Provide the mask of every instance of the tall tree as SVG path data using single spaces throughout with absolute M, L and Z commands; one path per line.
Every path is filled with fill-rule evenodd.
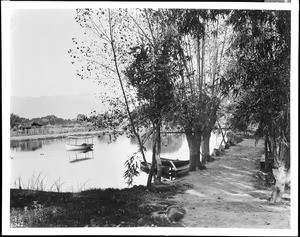
M 22 120 L 18 115 L 11 113 L 10 116 L 10 127 L 11 129 L 15 127 L 20 124 Z
M 156 182 L 161 183 L 161 164 L 160 157 L 161 147 L 160 130 L 161 128 L 163 115 L 168 112 L 173 101 L 173 88 L 174 80 L 176 80 L 176 73 L 174 63 L 171 56 L 169 47 L 171 38 L 170 36 L 165 39 L 161 39 L 154 44 L 159 44 L 160 52 L 155 52 L 153 48 L 148 46 L 143 45 L 132 48 L 132 53 L 134 57 L 133 63 L 127 68 L 126 73 L 130 83 L 137 89 L 137 93 L 139 100 L 143 101 L 144 113 L 149 120 L 151 121 L 154 133 L 153 136 L 153 155 L 152 164 L 156 163 L 158 172 Z M 151 179 L 148 180 L 148 187 Z
M 232 30 L 230 26 L 226 25 L 226 20 L 228 16 L 229 11 L 214 10 L 208 14 L 206 21 L 205 34 L 207 39 L 205 41 L 207 46 L 203 49 L 206 51 L 206 63 L 204 66 L 204 90 L 209 97 L 209 99 L 206 104 L 207 114 L 208 114 L 203 133 L 202 150 L 202 159 L 204 163 L 211 160 L 210 153 L 210 139 L 211 133 L 215 126 L 216 122 L 218 118 L 218 111 L 221 103 L 224 98 L 220 93 L 219 86 L 220 80 L 220 76 L 225 72 L 227 64 L 227 58 L 224 52 L 228 49 L 231 36 Z
M 204 167 L 200 159 L 200 148 L 203 130 L 204 106 L 203 102 L 201 99 L 203 82 L 203 78 L 201 74 L 203 63 L 201 64 L 200 40 L 203 41 L 204 29 L 204 25 L 202 21 L 206 15 L 206 11 L 197 10 L 191 9 L 187 10 L 175 9 L 169 9 L 164 15 L 168 17 L 167 21 L 174 27 L 176 36 L 177 44 L 173 45 L 178 56 L 178 66 L 180 70 L 180 81 L 177 85 L 176 99 L 177 107 L 174 118 L 184 129 L 189 148 L 190 165 L 189 170 L 191 171 L 195 171 L 197 167 L 202 170 Z
M 276 176 L 276 184 L 271 195 L 271 202 L 276 202 L 280 201 L 285 187 L 286 179 L 290 166 L 290 76 L 290 30 L 291 16 L 289 11 L 262 11 L 258 10 L 248 11 L 239 11 L 237 10 L 232 12 L 228 23 L 233 25 L 236 33 L 236 37 L 232 44 L 232 49 L 230 53 L 232 57 L 232 62 L 227 74 L 223 79 L 222 87 L 225 92 L 231 91 L 236 96 L 238 104 L 236 111 L 236 119 L 245 123 L 256 123 L 258 128 L 256 134 L 260 137 L 270 138 L 272 146 L 271 150 L 278 172 Z
M 139 127 L 144 121 L 135 122 L 132 113 L 135 109 L 149 107 L 151 112 L 145 113 L 146 117 L 151 118 L 153 129 L 153 155 L 158 166 L 159 173 L 157 179 L 160 183 L 161 164 L 160 159 L 160 137 L 161 117 L 168 101 L 168 96 L 166 92 L 169 90 L 167 81 L 171 79 L 168 71 L 173 70 L 171 65 L 165 65 L 165 59 L 169 64 L 168 45 L 171 37 L 164 37 L 169 35 L 169 29 L 166 23 L 161 18 L 160 12 L 150 9 L 78 9 L 77 20 L 79 24 L 90 32 L 93 38 L 87 37 L 88 44 L 74 39 L 77 48 L 76 53 L 70 51 L 72 57 L 79 60 L 83 63 L 81 70 L 77 74 L 82 78 L 94 79 L 105 86 L 109 86 L 108 79 L 111 84 L 117 79 L 119 83 L 125 106 L 133 133 L 137 137 L 141 153 L 145 161 L 143 142 L 139 134 Z M 133 68 L 137 66 L 143 67 L 143 62 L 140 61 L 139 47 L 146 49 L 149 67 L 141 71 L 139 67 L 135 72 Z M 113 110 L 123 104 L 111 102 L 110 98 L 109 104 L 114 104 Z M 102 97 L 107 101 L 107 93 Z M 153 71 L 155 75 L 148 76 Z M 116 90 L 112 85 L 110 90 Z M 81 56 L 76 56 L 77 52 Z M 133 56 L 135 61 L 131 61 Z M 128 84 L 127 78 L 130 79 Z M 114 101 L 118 101 L 116 97 Z
M 124 73 L 125 67 L 128 63 L 128 50 L 131 45 L 140 41 L 139 34 L 135 34 L 132 30 L 136 22 L 132 22 L 127 9 L 76 9 L 77 13 L 76 20 L 81 27 L 85 30 L 84 33 L 83 41 L 73 38 L 76 48 L 68 51 L 70 55 L 73 59 L 72 64 L 76 63 L 82 67 L 76 71 L 78 75 L 82 79 L 93 79 L 103 86 L 104 91 L 101 96 L 103 100 L 114 106 L 112 110 L 123 105 L 130 121 L 131 130 L 138 140 L 139 150 L 145 162 L 144 147 L 137 129 L 132 117 L 131 112 L 133 107 L 131 95 L 135 93 L 126 85 L 124 78 Z M 121 101 L 117 98 L 121 95 L 123 98 L 123 103 L 115 103 L 112 101 Z
M 198 165 L 199 170 L 205 167 L 200 159 L 200 151 L 201 141 L 205 141 L 202 147 L 206 158 L 209 153 L 209 140 L 212 129 L 216 121 L 216 116 L 219 105 L 219 100 L 216 92 L 217 78 L 221 68 L 221 60 L 223 53 L 226 37 L 225 24 L 222 25 L 223 34 L 220 36 L 224 38 L 221 42 L 218 42 L 219 22 L 219 15 L 224 15 L 228 13 L 227 11 L 190 9 L 186 10 L 170 9 L 169 18 L 176 29 L 178 41 L 177 50 L 179 56 L 181 69 L 180 73 L 181 83 L 178 88 L 178 100 L 183 102 L 179 109 L 178 116 L 176 116 L 184 128 L 190 150 L 190 171 L 194 171 Z M 216 25 L 215 29 L 208 29 L 212 24 Z

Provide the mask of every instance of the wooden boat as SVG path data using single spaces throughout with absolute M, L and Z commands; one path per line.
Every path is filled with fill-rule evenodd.
M 188 174 L 189 172 L 189 160 L 178 160 L 173 159 L 161 158 L 162 164 L 162 176 L 167 177 L 171 176 L 176 177 L 180 177 Z M 148 173 L 149 173 L 151 167 L 151 163 L 146 163 L 143 161 L 140 162 L 140 167 L 141 171 Z M 155 173 L 157 172 L 157 168 L 155 166 Z
M 162 164 L 164 166 L 169 166 L 170 168 L 170 172 L 171 176 L 176 177 L 180 177 L 188 174 L 189 172 L 189 160 L 184 160 L 161 158 Z
M 93 147 L 93 136 L 69 136 L 67 137 L 66 150 L 70 151 L 79 150 L 85 150 L 92 149 Z M 88 143 L 91 141 L 92 141 L 92 143 Z M 80 142 L 85 141 L 82 143 Z
M 148 173 L 149 173 L 149 172 L 151 168 L 151 163 L 146 162 L 148 163 L 146 163 L 143 161 L 140 162 L 140 167 L 141 171 Z M 169 176 L 170 167 L 166 166 L 163 166 L 162 169 L 162 175 L 165 176 Z M 155 166 L 155 173 L 157 173 L 157 169 Z

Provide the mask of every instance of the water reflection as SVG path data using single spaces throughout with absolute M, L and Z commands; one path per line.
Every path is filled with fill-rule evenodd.
M 35 141 L 11 141 L 10 146 L 13 150 L 18 151 L 34 151 L 42 148 L 42 141 L 38 140 L 33 140 Z
M 162 133 L 161 140 L 161 153 L 175 153 L 182 147 L 184 139 L 184 134 L 176 133 Z M 147 150 L 150 151 L 152 150 L 152 145 L 153 143 L 151 139 L 147 139 L 144 145 Z M 135 137 L 130 139 L 131 144 L 136 145 L 138 144 L 137 138 Z
M 69 163 L 75 163 L 80 161 L 91 160 L 89 159 L 94 159 L 94 153 L 92 149 L 88 149 L 86 150 L 72 151 L 68 151 L 66 152 L 69 159 Z
M 110 139 L 108 134 L 103 133 L 103 134 L 97 136 L 97 140 L 101 143 L 109 143 L 111 139 Z
M 125 167 L 124 163 L 138 150 L 136 139 L 128 139 L 125 135 L 119 136 L 116 141 L 112 141 L 107 133 L 100 136 L 95 136 L 93 150 L 87 150 L 86 152 L 78 151 L 66 151 L 65 146 L 66 142 L 66 138 L 46 140 L 23 142 L 12 142 L 11 145 L 11 173 L 11 186 L 14 187 L 14 181 L 20 178 L 25 186 L 32 178 L 33 174 L 39 173 L 46 174 L 49 181 L 45 187 L 45 191 L 53 185 L 54 180 L 61 178 L 65 182 L 62 188 L 64 190 L 72 190 L 85 181 L 89 179 L 89 186 L 93 188 L 123 188 L 128 187 L 124 178 Z M 185 160 L 189 159 L 189 148 L 184 134 L 162 134 L 162 157 L 170 159 L 174 159 Z M 146 184 L 147 180 L 147 174 L 141 171 L 138 177 L 134 177 L 134 185 Z M 147 150 L 145 154 L 147 162 L 151 162 L 152 158 L 152 143 L 151 139 L 146 144 Z M 211 151 L 215 147 L 219 146 L 221 137 L 212 134 L 211 141 Z
M 122 136 L 122 134 L 117 132 L 113 133 L 104 133 L 97 136 L 97 139 L 99 142 L 109 144 L 113 142 L 116 142 L 119 136 Z

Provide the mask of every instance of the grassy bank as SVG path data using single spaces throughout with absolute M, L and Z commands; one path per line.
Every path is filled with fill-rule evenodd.
M 107 189 L 103 190 L 99 189 L 84 191 L 77 193 L 66 193 L 48 192 L 27 190 L 11 189 L 11 202 L 10 206 L 11 214 L 10 219 L 11 227 L 93 227 L 97 226 L 104 227 L 113 227 L 160 226 L 170 226 L 168 227 L 183 226 L 178 222 L 171 223 L 163 220 L 156 220 L 151 218 L 151 213 L 155 211 L 164 211 L 167 206 L 175 202 L 168 199 L 179 193 L 181 193 L 192 187 L 179 181 L 168 184 L 164 184 L 156 187 L 149 191 L 143 186 L 136 186 L 122 190 L 116 189 Z

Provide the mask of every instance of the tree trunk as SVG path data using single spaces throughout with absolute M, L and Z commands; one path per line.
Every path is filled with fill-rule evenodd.
M 224 143 L 225 145 L 227 141 L 228 143 L 229 141 L 228 137 L 226 142 L 226 140 L 227 132 L 229 129 L 228 128 L 226 129 L 227 128 L 223 129 L 226 131 L 224 133 L 223 130 L 218 120 L 217 119 L 217 122 L 218 126 L 220 132 L 221 130 L 222 140 L 219 146 L 221 146 L 224 141 Z
M 190 131 L 189 131 L 185 133 L 186 135 L 187 140 L 189 148 L 189 161 L 190 159 L 189 167 L 189 171 L 196 171 L 197 167 L 201 170 L 205 168 L 205 166 L 201 163 L 200 158 L 200 154 L 201 136 L 202 135 L 201 133 L 197 133 Z
M 277 168 L 279 165 L 277 157 L 277 153 L 276 138 L 273 136 L 268 137 L 270 138 L 270 144 L 271 150 L 271 154 L 274 160 L 274 164 Z
M 139 146 L 139 151 L 141 152 L 144 162 L 146 162 L 146 160 L 144 152 L 144 147 L 139 135 L 135 128 L 132 116 L 130 112 L 129 105 L 126 95 L 124 87 L 119 70 L 119 66 L 118 65 L 116 51 L 115 47 L 114 42 L 113 28 L 111 20 L 111 15 L 110 10 L 108 10 L 109 18 L 109 26 L 110 38 L 110 42 L 112 49 L 113 56 L 115 68 L 118 76 L 119 81 L 124 99 L 131 126 L 132 126 L 132 130 L 135 136 L 137 137 Z
M 202 88 L 202 84 L 201 71 L 201 67 L 200 50 L 200 39 L 199 35 L 196 39 L 196 53 L 197 67 L 198 83 L 199 90 L 199 94 L 201 97 Z
M 202 146 L 202 163 L 204 164 L 211 161 L 210 152 L 210 142 L 211 132 L 209 131 L 204 131 L 203 135 Z
M 154 176 L 155 178 L 155 171 L 156 161 L 155 156 L 156 152 L 156 148 L 155 144 L 152 148 L 152 158 L 151 167 L 148 175 L 147 184 L 147 189 L 151 189 L 152 177 Z
M 274 185 L 270 200 L 270 203 L 276 203 L 281 201 L 285 189 L 285 185 L 289 182 L 287 173 L 288 175 L 289 167 L 286 165 L 289 163 L 290 155 L 290 149 L 284 142 L 280 142 L 280 149 L 278 155 L 279 166 L 276 173 L 276 169 L 273 171 L 276 181 L 275 185 Z
M 155 133 L 155 140 L 156 148 L 155 155 L 157 167 L 157 174 L 155 182 L 157 184 L 161 184 L 162 170 L 162 164 L 160 156 L 161 152 L 161 140 L 160 125 L 157 125 L 155 129 L 156 129 Z
M 200 93 L 201 93 L 203 87 L 203 83 L 205 82 L 204 74 L 205 62 L 205 35 L 203 35 L 202 38 L 202 48 L 201 63 L 201 78 Z
M 270 171 L 271 166 L 270 168 L 269 158 L 268 145 L 268 137 L 266 134 L 264 147 L 265 149 L 265 171 L 268 171 L 266 172 Z

